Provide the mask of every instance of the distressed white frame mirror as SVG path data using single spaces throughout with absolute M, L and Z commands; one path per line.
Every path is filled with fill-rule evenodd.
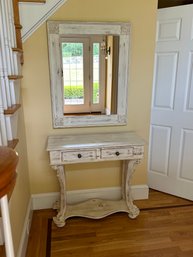
M 130 28 L 130 24 L 125 22 L 126 23 L 110 22 L 106 23 L 100 22 L 76 22 L 54 21 L 47 21 L 48 37 L 49 55 L 50 71 L 51 91 L 53 126 L 54 128 L 73 127 L 99 126 L 118 125 L 123 125 L 127 124 L 128 90 L 129 61 L 129 50 Z M 61 38 L 68 35 L 68 36 L 79 35 L 110 35 L 119 37 L 118 75 L 117 95 L 117 110 L 116 114 L 104 115 L 64 115 L 64 109 L 63 84 L 61 72 L 61 53 L 60 46 Z

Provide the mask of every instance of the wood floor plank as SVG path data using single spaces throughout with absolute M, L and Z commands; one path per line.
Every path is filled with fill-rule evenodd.
M 55 215 L 54 210 L 43 210 L 34 212 L 32 224 L 26 257 L 69 257 L 146 257 L 193 257 L 193 202 L 165 194 L 155 191 L 150 191 L 150 199 L 142 201 L 136 201 L 136 203 L 142 210 L 140 214 L 137 218 L 132 220 L 128 218 L 127 214 L 123 213 L 115 214 L 99 220 L 94 220 L 83 218 L 71 218 L 67 220 L 66 225 L 62 228 L 58 228 L 52 221 L 51 228 L 51 252 L 50 256 L 46 256 L 47 226 L 48 219 Z
M 0 246 L 0 257 L 5 257 L 6 255 L 5 254 L 5 250 L 4 246 Z
M 47 233 L 48 225 L 48 219 L 53 217 L 55 215 L 55 211 L 50 209 L 48 210 L 34 211 L 33 216 L 31 228 L 29 236 L 29 241 L 27 249 L 26 257 L 41 257 L 46 256 Z
M 78 218 L 69 220 L 64 228 L 57 228 L 53 223 L 52 228 L 52 252 L 51 257 L 70 256 L 82 256 L 81 252 L 87 253 L 89 251 L 92 257 L 115 256 L 149 256 L 170 256 L 177 256 L 193 254 L 193 238 L 192 234 L 193 228 L 193 222 L 191 218 L 193 214 L 193 206 L 191 207 L 187 207 L 175 208 L 167 210 L 143 211 L 137 219 L 131 220 L 124 214 L 116 214 L 106 218 L 101 221 L 92 221 L 92 230 L 90 230 L 90 222 L 86 219 L 82 219 Z M 81 223 L 81 226 L 84 231 L 77 234 L 74 226 L 77 222 Z M 185 214 L 183 220 L 181 213 Z M 189 216 L 189 220 L 187 223 L 186 221 Z M 74 229 L 74 235 L 72 232 Z

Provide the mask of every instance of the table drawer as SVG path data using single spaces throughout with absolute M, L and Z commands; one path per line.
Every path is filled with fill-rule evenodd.
M 77 162 L 77 163 L 86 161 L 93 160 L 97 159 L 97 155 L 95 150 L 81 150 L 79 151 L 70 151 L 62 152 L 62 162 L 73 162 L 73 163 Z
M 101 158 L 104 159 L 127 159 L 133 156 L 133 147 L 118 147 L 114 148 L 103 148 L 101 151 Z
M 143 158 L 144 154 L 144 146 L 134 146 L 133 149 L 133 154 L 135 157 L 136 158 Z

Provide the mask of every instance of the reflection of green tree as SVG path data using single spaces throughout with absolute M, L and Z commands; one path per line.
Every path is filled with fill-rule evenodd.
M 99 45 L 100 44 L 96 43 L 94 44 L 93 45 L 93 54 L 98 56 L 99 54 Z
M 82 56 L 83 54 L 83 44 L 81 43 L 62 43 L 62 53 L 63 57 L 71 57 Z M 95 55 L 99 55 L 99 45 L 98 43 L 94 43 L 93 46 L 93 54 Z
M 63 57 L 81 56 L 83 55 L 83 48 L 82 43 L 62 43 L 62 51 Z

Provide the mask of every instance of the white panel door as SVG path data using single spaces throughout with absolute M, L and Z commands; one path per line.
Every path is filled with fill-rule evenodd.
M 186 5 L 184 6 L 162 9 L 158 11 L 157 30 L 157 41 L 155 59 L 154 79 L 153 92 L 151 122 L 151 126 L 149 154 L 149 170 L 148 174 L 149 184 L 151 188 L 193 200 L 193 5 Z

